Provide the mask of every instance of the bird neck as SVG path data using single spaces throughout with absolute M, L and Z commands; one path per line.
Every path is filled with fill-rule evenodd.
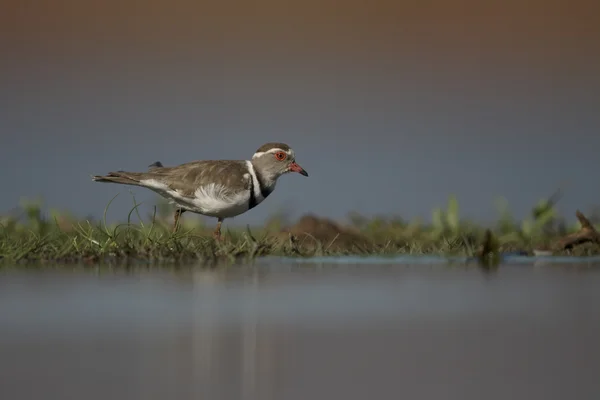
M 265 197 L 273 191 L 276 185 L 277 180 L 279 176 L 278 174 L 269 173 L 269 171 L 261 168 L 259 163 L 258 165 L 253 161 L 251 161 L 256 177 L 260 186 L 261 191 Z

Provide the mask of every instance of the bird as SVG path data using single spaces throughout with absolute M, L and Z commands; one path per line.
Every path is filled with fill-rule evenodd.
M 147 188 L 157 193 L 176 206 L 172 233 L 177 231 L 181 215 L 186 211 L 217 218 L 217 224 L 212 236 L 221 241 L 221 225 L 225 219 L 240 215 L 252 209 L 265 200 L 274 190 L 279 177 L 292 171 L 308 178 L 308 172 L 297 163 L 294 150 L 286 143 L 268 142 L 259 147 L 250 160 L 197 160 L 171 167 L 166 167 L 158 161 L 150 165 L 146 172 L 130 172 L 122 171 L 110 172 L 105 175 L 92 175 L 92 181 L 137 186 Z

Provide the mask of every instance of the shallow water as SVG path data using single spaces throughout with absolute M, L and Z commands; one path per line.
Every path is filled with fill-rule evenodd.
M 420 258 L 421 264 L 399 264 L 394 259 L 322 259 L 313 264 L 285 259 L 266 259 L 253 266 L 210 271 L 113 273 L 9 272 L 0 275 L 0 399 L 278 399 L 553 399 L 600 399 L 600 268 L 587 259 L 582 269 L 573 264 L 536 266 L 523 262 L 505 263 L 494 274 L 460 265 L 450 267 Z

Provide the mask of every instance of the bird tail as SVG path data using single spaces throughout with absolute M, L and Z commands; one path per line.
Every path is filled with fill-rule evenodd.
M 116 172 L 110 172 L 104 176 L 92 176 L 92 180 L 98 182 L 104 182 L 122 184 L 126 185 L 145 186 L 140 183 L 141 180 L 148 179 L 147 174 L 145 173 L 118 171 Z

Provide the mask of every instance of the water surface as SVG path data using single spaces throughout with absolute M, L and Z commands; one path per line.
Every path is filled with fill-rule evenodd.
M 536 266 L 509 262 L 490 274 L 476 268 L 425 263 L 412 265 L 378 262 L 369 265 L 365 259 L 351 264 L 326 259 L 314 264 L 285 260 L 265 260 L 253 266 L 208 271 L 108 273 L 54 271 L 50 272 L 6 272 L 0 276 L 0 399 L 262 399 L 512 399 L 599 399 L 600 393 L 600 269 L 588 263 L 584 269 L 569 265 Z

